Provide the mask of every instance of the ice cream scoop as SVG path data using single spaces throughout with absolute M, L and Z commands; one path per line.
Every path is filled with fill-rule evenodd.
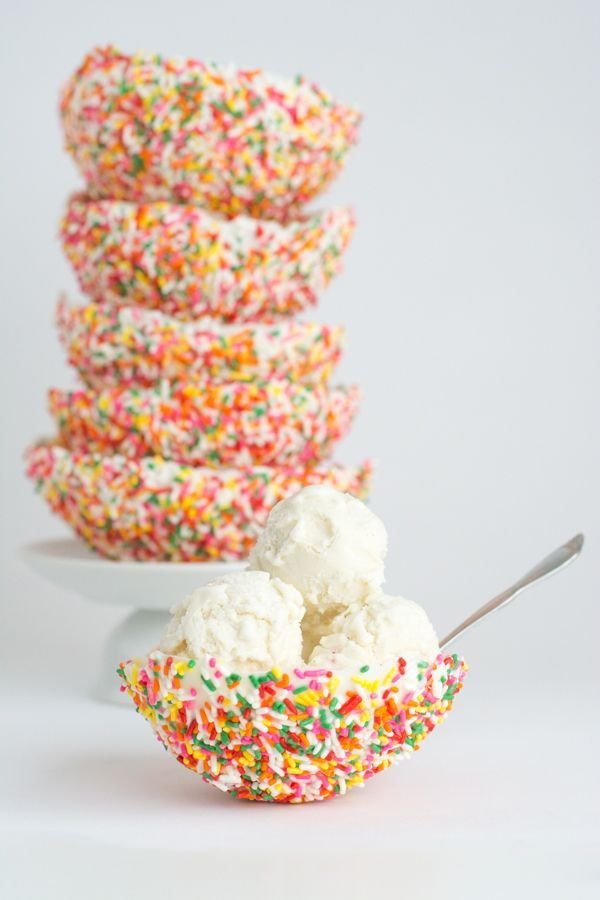
M 311 664 L 336 669 L 358 666 L 366 663 L 375 671 L 381 672 L 401 657 L 407 660 L 433 662 L 440 650 L 435 632 L 423 608 L 413 601 L 384 594 L 370 596 L 363 604 L 355 604 L 335 617 L 313 650 L 309 660 Z
M 387 533 L 381 520 L 355 497 L 323 486 L 310 486 L 276 505 L 270 513 L 266 526 L 251 553 L 249 560 L 250 568 L 263 570 L 295 586 L 303 596 L 306 607 L 305 654 L 318 639 L 319 621 L 328 621 L 349 606 L 363 601 L 371 594 L 380 592 L 384 579 L 384 562 L 387 546 Z
M 263 572 L 242 571 L 216 580 L 196 590 L 172 610 L 173 617 L 167 626 L 159 644 L 161 651 L 188 658 L 217 658 L 228 663 L 231 670 L 245 673 L 266 670 L 274 665 L 291 668 L 301 664 L 302 640 L 300 624 L 304 609 L 301 595 L 295 588 Z

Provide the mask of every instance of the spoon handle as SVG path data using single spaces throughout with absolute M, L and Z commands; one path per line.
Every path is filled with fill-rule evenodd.
M 569 541 L 555 550 L 512 586 L 501 593 L 476 611 L 440 641 L 440 649 L 444 649 L 460 635 L 464 633 L 476 623 L 494 611 L 506 605 L 528 587 L 544 579 L 563 568 L 579 555 L 585 542 L 583 534 L 578 534 Z

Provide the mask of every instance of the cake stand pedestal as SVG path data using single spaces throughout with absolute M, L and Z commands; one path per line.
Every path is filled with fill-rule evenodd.
M 116 670 L 119 662 L 136 655 L 143 655 L 156 644 L 169 616 L 169 609 L 193 590 L 221 576 L 239 571 L 245 567 L 246 561 L 223 561 L 200 563 L 113 561 L 105 559 L 93 553 L 81 542 L 75 539 L 57 539 L 31 543 L 21 548 L 20 557 L 32 571 L 61 588 L 98 603 L 127 607 L 131 610 L 110 633 L 104 644 L 101 663 L 93 694 L 96 699 L 111 702 L 126 702 L 125 696 L 119 692 Z

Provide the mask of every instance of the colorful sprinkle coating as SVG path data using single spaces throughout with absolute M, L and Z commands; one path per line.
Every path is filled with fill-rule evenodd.
M 439 655 L 432 664 L 407 663 L 401 657 L 383 678 L 369 681 L 365 676 L 302 668 L 288 674 L 273 670 L 260 675 L 238 675 L 213 660 L 187 660 L 154 651 L 147 660 L 128 660 L 117 671 L 137 710 L 148 720 L 162 744 L 180 763 L 202 776 L 203 780 L 241 799 L 297 803 L 329 798 L 343 793 L 420 748 L 424 739 L 446 716 L 463 684 L 467 666 L 457 655 Z
M 119 455 L 107 456 L 71 453 L 56 444 L 41 444 L 26 452 L 27 473 L 51 508 L 92 547 L 105 557 L 116 559 L 193 561 L 246 558 L 273 505 L 306 485 L 325 483 L 366 500 L 373 467 L 369 461 L 357 467 L 328 464 L 303 471 L 263 467 L 239 469 L 192 468 L 159 458 L 129 459 Z
M 79 390 L 69 391 L 49 389 L 49 407 L 58 427 L 62 444 L 78 452 L 118 453 L 135 458 L 156 455 L 185 464 L 214 466 L 289 465 L 302 469 L 326 457 L 334 442 L 347 434 L 360 401 L 358 388 L 301 385 L 283 381 L 273 381 L 268 383 L 232 382 L 221 385 L 172 385 L 165 381 L 153 388 L 132 389 L 109 388 L 100 392 Z
M 356 141 L 361 114 L 355 109 L 338 104 L 324 90 L 300 77 L 288 81 L 257 70 L 243 70 L 143 53 L 128 56 L 111 46 L 93 50 L 66 84 L 60 102 L 67 149 L 96 196 L 139 202 L 161 200 L 197 204 L 231 218 L 243 212 L 257 218 L 287 219 L 297 207 L 321 192 L 340 171 L 350 148 Z
M 308 384 L 326 382 L 340 358 L 345 336 L 344 328 L 307 322 L 283 321 L 273 324 L 255 324 L 223 325 L 208 319 L 197 322 L 183 322 L 160 312 L 133 306 L 116 310 L 106 305 L 71 306 L 62 298 L 57 306 L 57 326 L 70 363 L 76 368 L 85 384 L 98 390 L 110 387 L 149 387 L 165 379 L 178 384 L 185 382 L 194 384 L 281 379 Z
M 343 255 L 356 224 L 352 211 L 343 207 L 313 214 L 285 226 L 240 216 L 231 221 L 220 220 L 195 206 L 158 203 L 140 205 L 116 201 L 93 201 L 81 195 L 71 199 L 61 226 L 62 245 L 84 292 L 94 300 L 118 306 L 136 304 L 190 320 L 208 316 L 229 322 L 272 320 L 302 312 L 315 303 L 331 278 L 339 272 Z

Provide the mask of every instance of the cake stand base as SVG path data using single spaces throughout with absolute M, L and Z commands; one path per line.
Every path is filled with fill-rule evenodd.
M 19 555 L 29 568 L 58 587 L 97 603 L 127 607 L 132 611 L 111 631 L 104 644 L 99 671 L 92 694 L 95 699 L 111 702 L 130 702 L 120 691 L 116 670 L 120 662 L 136 655 L 144 655 L 155 646 L 168 619 L 170 608 L 195 589 L 217 578 L 244 569 L 246 561 L 224 561 L 200 563 L 111 561 L 98 556 L 76 539 L 60 539 L 31 543 L 22 548 Z

